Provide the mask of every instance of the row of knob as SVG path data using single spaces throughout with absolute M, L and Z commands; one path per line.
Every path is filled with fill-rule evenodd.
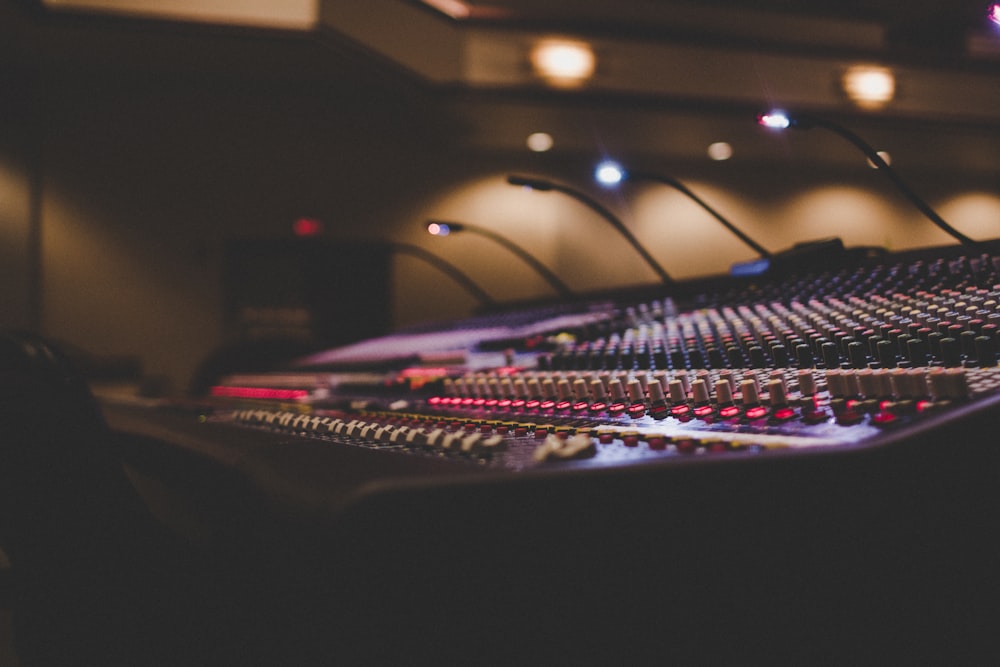
M 382 420 L 350 419 L 291 412 L 260 409 L 236 410 L 231 416 L 235 422 L 249 426 L 256 426 L 291 434 L 303 434 L 318 437 L 339 437 L 375 445 L 402 446 L 452 452 L 480 456 L 506 449 L 506 439 L 500 434 L 491 434 L 478 431 L 452 431 L 442 426 L 428 428 L 394 424 Z
M 743 450 L 751 447 L 727 442 L 716 437 L 705 439 L 689 436 L 673 437 L 660 433 L 648 433 L 610 428 L 581 428 L 528 423 L 475 420 L 458 420 L 442 421 L 429 415 L 391 413 L 373 414 L 367 417 L 344 419 L 279 410 L 247 409 L 234 411 L 231 416 L 236 423 L 289 434 L 341 439 L 374 446 L 399 446 L 433 452 L 487 458 L 498 452 L 506 452 L 509 437 L 537 440 L 537 444 L 531 452 L 531 459 L 537 463 L 593 458 L 598 452 L 598 445 L 609 445 L 618 441 L 627 448 L 635 448 L 644 442 L 649 450 L 692 454 L 700 451 L 716 454 Z
M 949 367 L 996 367 L 1000 337 L 1000 293 L 974 289 L 966 294 L 949 291 L 939 294 L 920 292 L 914 297 L 905 296 L 837 299 L 762 303 L 683 313 L 663 322 L 652 321 L 635 328 L 592 341 L 563 341 L 556 352 L 539 357 L 539 367 L 546 370 L 625 370 L 731 368 L 887 368 L 938 365 Z
M 696 372 L 685 371 L 644 373 L 611 372 L 556 373 L 529 371 L 504 375 L 482 372 L 445 380 L 443 395 L 428 399 L 431 405 L 509 409 L 513 411 L 556 410 L 607 412 L 613 416 L 624 414 L 637 418 L 650 414 L 655 418 L 678 414 L 680 406 L 690 408 L 697 417 L 699 408 L 710 406 L 703 414 L 737 404 L 747 409 L 765 404 L 775 407 L 807 402 L 814 403 L 819 399 L 928 400 L 949 401 L 969 398 L 970 392 L 965 368 L 830 369 L 821 374 L 811 370 L 786 371 L 774 370 L 766 374 L 763 384 L 759 373 L 751 371 L 741 373 L 725 370 L 715 373 L 703 370 Z

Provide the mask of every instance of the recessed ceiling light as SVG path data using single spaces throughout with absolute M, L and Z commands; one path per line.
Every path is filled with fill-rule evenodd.
M 590 45 L 583 42 L 551 39 L 539 42 L 533 48 L 530 55 L 532 66 L 537 73 L 553 85 L 568 86 L 578 85 L 593 75 L 596 65 L 596 58 Z
M 863 65 L 856 65 L 847 69 L 841 79 L 841 84 L 845 93 L 859 107 L 870 109 L 876 109 L 882 107 L 894 98 L 895 92 L 895 78 L 891 69 L 879 66 Z
M 724 161 L 730 159 L 733 154 L 732 146 L 726 142 L 714 142 L 708 146 L 707 153 L 710 159 L 717 161 Z
M 553 137 L 549 134 L 544 132 L 536 132 L 528 136 L 526 142 L 527 146 L 531 151 L 538 152 L 545 152 L 549 150 L 553 147 L 554 143 Z

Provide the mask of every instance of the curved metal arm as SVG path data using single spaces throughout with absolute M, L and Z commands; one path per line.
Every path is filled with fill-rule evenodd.
M 400 243 L 392 243 L 390 246 L 393 251 L 411 255 L 420 258 L 448 275 L 478 300 L 482 306 L 490 308 L 497 306 L 497 302 L 465 274 L 453 265 L 423 248 L 415 245 Z
M 567 186 L 547 180 L 511 175 L 507 180 L 512 185 L 520 185 L 543 191 L 554 190 L 567 195 L 582 203 L 601 216 L 615 228 L 632 246 L 636 251 L 653 270 L 664 284 L 671 285 L 675 282 L 621 221 L 603 206 L 583 193 Z
M 819 126 L 831 131 L 845 139 L 862 151 L 873 164 L 891 180 L 897 189 L 931 221 L 941 229 L 963 244 L 970 246 L 977 246 L 978 242 L 966 236 L 947 223 L 940 215 L 909 188 L 896 173 L 874 149 L 856 134 L 844 127 L 831 121 L 807 114 L 789 115 L 790 127 L 805 129 Z
M 431 221 L 439 224 L 446 225 L 454 232 L 466 231 L 486 237 L 501 245 L 530 265 L 560 296 L 567 298 L 575 296 L 573 291 L 549 269 L 536 258 L 520 246 L 490 229 L 467 223 L 462 223 L 447 221 Z
M 687 196 L 699 205 L 741 240 L 763 257 L 771 257 L 771 253 L 740 230 L 721 214 L 695 194 L 681 182 L 671 177 L 642 171 L 626 171 L 626 175 L 629 179 L 652 180 L 675 188 Z

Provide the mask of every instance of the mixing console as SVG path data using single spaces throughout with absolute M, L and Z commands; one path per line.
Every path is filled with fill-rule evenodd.
M 274 373 L 229 373 L 193 401 L 136 407 L 105 401 L 105 413 L 138 484 L 167 522 L 239 564 L 263 612 L 276 617 L 303 664 L 466 664 L 481 658 L 491 664 L 951 664 L 992 644 L 998 604 L 995 549 L 1000 452 L 986 434 L 996 432 L 1000 389 L 998 248 L 984 243 L 989 255 L 954 247 L 848 261 L 837 257 L 813 269 L 714 279 L 493 312 L 451 323 L 418 327 L 291 361 Z M 273 634 L 249 632 L 249 640 L 274 646 Z
M 432 330 L 403 333 L 319 354 L 272 375 L 230 375 L 214 388 L 213 420 L 285 434 L 418 456 L 445 457 L 492 469 L 517 471 L 572 461 L 578 467 L 595 467 L 697 456 L 714 457 L 870 444 L 919 426 L 922 420 L 995 393 L 1000 386 L 997 352 L 1000 347 L 1000 257 L 928 256 L 924 253 L 839 269 L 716 285 L 712 293 L 697 290 L 646 300 L 596 301 L 483 317 Z

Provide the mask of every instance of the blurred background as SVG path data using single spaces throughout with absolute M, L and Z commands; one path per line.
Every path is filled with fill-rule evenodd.
M 722 274 L 759 255 L 678 189 L 647 181 L 601 186 L 593 171 L 602 160 L 677 179 L 771 253 L 811 240 L 838 236 L 846 246 L 880 246 L 891 251 L 955 243 L 908 202 L 856 147 L 824 129 L 778 132 L 757 125 L 757 113 L 777 107 L 833 119 L 884 152 L 898 174 L 960 232 L 976 240 L 1000 237 L 1000 27 L 990 20 L 990 3 L 961 0 L 794 2 L 787 0 L 365 0 L 0 0 L 0 326 L 35 330 L 77 350 L 92 376 L 139 378 L 148 393 L 183 391 L 211 364 L 224 365 L 346 343 L 398 328 L 478 313 L 486 303 L 524 303 L 559 297 L 552 285 L 508 247 L 482 234 L 428 235 L 427 220 L 448 220 L 487 230 L 525 249 L 575 292 L 584 293 L 657 283 L 658 277 L 592 207 L 565 193 L 511 186 L 508 174 L 545 178 L 578 190 L 618 217 L 673 279 L 684 280 Z M 468 277 L 479 293 L 455 279 L 454 270 Z

